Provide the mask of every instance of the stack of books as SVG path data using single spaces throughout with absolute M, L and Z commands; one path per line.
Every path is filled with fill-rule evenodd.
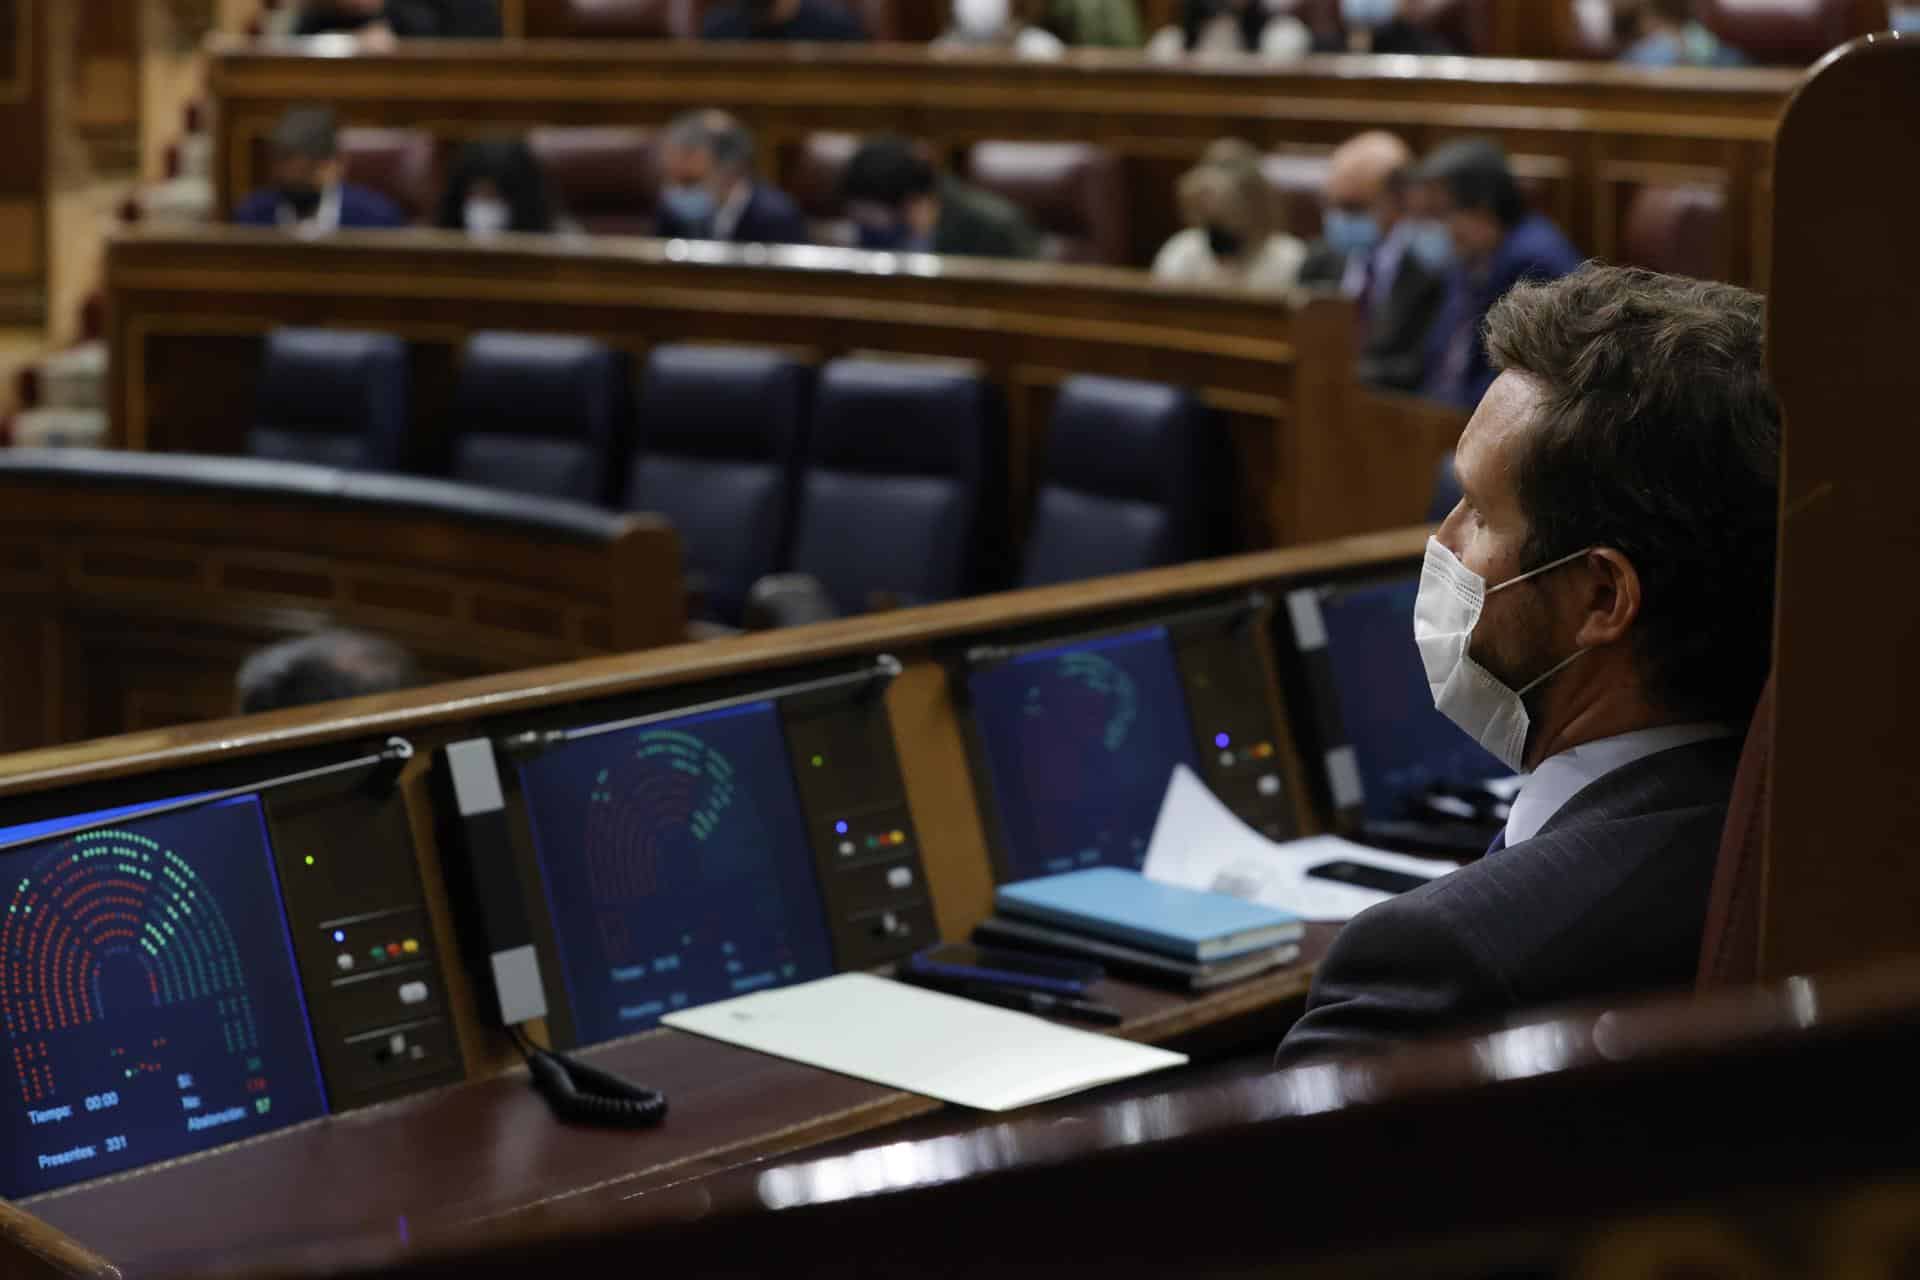
M 996 892 L 996 915 L 976 928 L 972 940 L 979 945 L 1039 951 L 1096 961 L 1114 974 L 1198 993 L 1241 981 L 1286 964 L 1297 958 L 1303 922 L 1292 914 L 1226 895 L 1169 885 L 1122 868 L 1089 869 L 1005 885 Z

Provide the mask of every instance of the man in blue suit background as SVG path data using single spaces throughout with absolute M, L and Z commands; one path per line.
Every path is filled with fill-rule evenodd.
M 1429 338 L 1423 394 L 1472 410 L 1497 376 L 1482 339 L 1486 316 L 1496 302 L 1522 280 L 1550 281 L 1572 273 L 1581 263 L 1582 257 L 1552 221 L 1529 208 L 1501 147 L 1488 139 L 1469 139 L 1440 146 L 1417 167 L 1413 176 L 1421 201 L 1433 214 L 1417 232 L 1415 252 L 1427 264 L 1446 263 L 1450 272 L 1448 293 Z
M 684 114 L 670 123 L 662 140 L 662 169 L 665 180 L 657 218 L 657 234 L 667 238 L 707 239 L 743 243 L 802 244 L 810 242 L 806 220 L 794 201 L 777 187 L 757 180 L 753 172 L 754 148 L 752 136 L 735 118 L 720 110 L 702 110 Z
M 340 156 L 335 115 L 325 107 L 305 106 L 290 109 L 277 124 L 271 138 L 273 184 L 248 196 L 235 211 L 233 221 L 240 225 L 282 227 L 315 235 L 343 228 L 376 229 L 404 227 L 408 220 L 399 207 L 381 193 L 344 181 L 345 160 Z

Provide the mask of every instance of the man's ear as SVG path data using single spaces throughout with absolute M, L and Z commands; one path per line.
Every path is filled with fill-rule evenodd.
M 1641 582 L 1633 563 L 1622 553 L 1609 547 L 1596 547 L 1588 552 L 1580 567 L 1586 571 L 1587 585 L 1582 599 L 1583 615 L 1574 643 L 1581 648 L 1596 648 L 1614 644 L 1624 638 L 1638 618 L 1641 605 Z

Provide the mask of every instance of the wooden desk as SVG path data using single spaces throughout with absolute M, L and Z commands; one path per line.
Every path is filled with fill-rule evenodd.
M 1702 184 L 1720 189 L 1726 200 L 1725 279 L 1760 287 L 1766 283 L 1771 142 L 1776 120 L 1799 76 L 1786 70 L 1651 71 L 1610 65 L 1493 59 L 1321 56 L 1281 65 L 1248 60 L 1162 65 L 1129 53 L 1082 50 L 1048 63 L 912 46 L 811 49 L 681 42 L 538 42 L 410 48 L 386 58 L 312 57 L 299 44 L 218 46 L 211 73 L 217 132 L 216 176 L 223 210 L 265 180 L 266 138 L 280 113 L 297 102 L 329 101 L 349 124 L 419 128 L 445 141 L 539 125 L 659 125 L 681 109 L 724 105 L 755 129 L 769 173 L 782 173 L 800 139 L 814 131 L 866 132 L 883 127 L 929 140 L 948 154 L 985 139 L 1083 139 L 1115 149 L 1127 169 L 1134 263 L 1143 265 L 1178 224 L 1174 180 L 1215 137 L 1238 135 L 1262 147 L 1319 154 L 1365 128 L 1393 128 L 1419 150 L 1463 133 L 1491 135 L 1506 143 L 1522 176 L 1580 248 L 1603 259 L 1618 256 L 1625 204 L 1643 184 Z
M 305 242 L 265 230 L 132 233 L 111 243 L 107 266 L 113 438 L 133 449 L 238 452 L 265 333 L 277 325 L 319 324 L 396 333 L 413 345 L 414 422 L 429 456 L 449 413 L 459 346 L 475 331 L 500 328 L 588 334 L 641 356 L 658 341 L 776 345 L 816 362 L 859 351 L 971 360 L 1006 394 L 1012 443 L 1008 483 L 1015 523 L 1003 545 L 1019 546 L 1032 496 L 1048 412 L 1060 381 L 1077 372 L 1150 379 L 1188 387 L 1219 413 L 1235 448 L 1239 546 L 1288 545 L 1406 524 L 1423 517 L 1437 459 L 1453 445 L 1464 417 L 1453 410 L 1365 391 L 1353 378 L 1351 306 L 1332 296 L 1280 299 L 1233 289 L 1161 289 L 1136 272 L 1045 264 L 972 261 L 839 250 L 510 236 L 486 244 L 440 232 L 372 232 Z
M 98 1182 L 22 1202 L 25 1209 L 138 1277 L 245 1259 L 286 1248 L 360 1239 L 365 1245 L 456 1235 L 481 1223 L 511 1231 L 520 1222 L 626 1204 L 666 1188 L 946 1109 L 938 1102 L 664 1028 L 585 1052 L 587 1061 L 665 1091 L 672 1107 L 662 1129 L 640 1132 L 579 1128 L 559 1123 L 518 1067 L 486 1079 L 276 1134 L 187 1161 L 161 1173 Z M 1314 925 L 1300 963 L 1262 979 L 1193 999 L 1119 982 L 1104 983 L 1097 994 L 1129 1016 L 1117 1035 L 1162 1044 L 1196 1029 L 1259 1012 L 1276 1045 L 1335 930 Z M 210 1205 L 226 1206 L 217 1225 L 204 1212 Z
M 328 756 L 324 747 L 406 735 L 416 750 L 384 804 L 404 810 L 451 1019 L 465 1061 L 467 1082 L 369 1107 L 216 1151 L 38 1198 L 26 1207 L 123 1266 L 162 1268 L 350 1234 L 380 1245 L 404 1231 L 458 1231 L 481 1219 L 541 1217 L 569 1203 L 600 1204 L 929 1112 L 934 1104 L 673 1033 L 654 1032 L 594 1049 L 595 1059 L 669 1091 L 675 1111 L 657 1135 L 588 1133 L 557 1125 L 518 1074 L 505 1036 L 484 1024 L 459 950 L 464 922 L 453 910 L 429 775 L 433 750 L 451 740 L 507 733 L 557 711 L 585 724 L 651 694 L 697 701 L 719 681 L 773 680 L 838 659 L 887 651 L 903 663 L 885 701 L 941 935 L 957 940 L 989 912 L 992 883 L 985 830 L 939 652 L 1039 625 L 1094 629 L 1259 589 L 1276 598 L 1291 586 L 1416 565 L 1427 531 L 1417 528 L 1346 541 L 673 648 L 200 727 L 186 728 L 0 758 L 0 803 L 21 822 L 253 779 Z M 1141 1039 L 1275 1043 L 1332 931 L 1312 930 L 1301 966 L 1194 999 L 1115 982 L 1101 993 L 1128 1016 L 1122 1033 Z M 1322 829 L 1281 719 L 1279 754 L 1304 830 Z

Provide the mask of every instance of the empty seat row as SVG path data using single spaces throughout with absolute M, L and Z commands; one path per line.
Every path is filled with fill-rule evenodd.
M 877 358 L 838 359 L 818 369 L 785 353 L 754 348 L 665 345 L 652 349 L 635 387 L 627 355 L 580 336 L 477 333 L 464 349 L 444 449 L 436 459 L 419 458 L 412 437 L 408 349 L 389 335 L 290 329 L 269 336 L 248 451 L 255 455 L 376 469 L 412 466 L 515 492 L 663 513 L 681 532 L 688 571 L 717 619 L 737 623 L 756 580 L 792 569 L 814 576 L 841 612 L 939 600 L 1005 584 L 1007 575 L 1006 414 L 998 389 L 967 366 Z M 1209 416 L 1187 392 L 1157 384 L 1095 377 L 1066 379 L 1055 401 L 1031 528 L 1017 580 L 1033 585 L 1175 563 L 1214 549 L 1207 518 L 1221 444 Z

